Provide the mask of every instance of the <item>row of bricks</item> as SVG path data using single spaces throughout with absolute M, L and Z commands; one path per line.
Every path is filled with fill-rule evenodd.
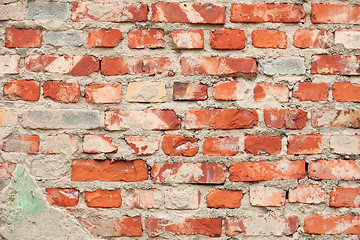
M 176 190 L 172 189 L 164 191 L 156 189 L 137 189 L 128 191 L 114 190 L 104 190 L 100 189 L 90 192 L 85 190 L 85 202 L 88 207 L 113 208 L 120 208 L 124 202 L 129 209 L 137 208 L 146 209 L 158 209 L 163 206 L 167 209 L 176 210 L 193 210 L 198 209 L 202 200 L 200 191 L 193 188 L 186 188 L 188 189 Z M 207 193 L 206 198 L 206 204 L 207 208 L 240 208 L 242 201 L 247 200 L 252 206 L 269 207 L 278 207 L 285 206 L 286 202 L 293 203 L 319 204 L 325 202 L 325 192 L 322 186 L 314 185 L 300 185 L 295 188 L 289 190 L 288 192 L 280 188 L 251 185 L 248 191 L 248 197 L 243 198 L 246 194 L 239 190 L 212 190 Z M 329 207 L 360 207 L 360 203 L 358 199 L 360 196 L 360 188 L 337 187 L 330 192 L 329 203 Z M 78 190 L 71 188 L 46 188 L 47 198 L 50 205 L 64 207 L 74 207 L 78 205 L 80 193 Z M 181 197 L 181 203 L 175 201 Z
M 242 129 L 253 128 L 258 125 L 259 118 L 256 109 L 215 109 L 189 110 L 185 112 L 181 119 L 177 116 L 174 110 L 135 110 L 131 111 L 109 110 L 105 111 L 104 118 L 104 125 L 101 120 L 102 113 L 97 110 L 63 109 L 59 110 L 39 110 L 24 111 L 21 115 L 23 127 L 33 129 L 97 129 L 105 126 L 105 130 L 112 131 L 120 131 L 141 129 L 142 130 L 177 130 L 182 128 L 191 130 L 212 129 Z M 346 110 L 321 109 L 312 111 L 311 123 L 314 128 L 360 128 L 358 120 L 360 114 L 360 110 Z M 306 126 L 308 112 L 300 109 L 269 109 L 267 108 L 262 111 L 265 124 L 268 128 L 287 129 L 302 129 Z M 0 112 L 2 118 L 0 124 L 4 126 L 9 126 L 14 125 L 17 121 L 19 111 L 11 112 L 11 109 L 2 109 Z
M 71 20 L 89 22 L 89 21 L 108 22 L 144 22 L 148 20 L 148 5 L 139 3 L 97 2 L 81 2 L 75 1 L 71 3 Z M 156 2 L 151 4 L 151 8 L 152 12 L 151 21 L 156 22 L 168 22 L 208 24 L 225 24 L 226 20 L 226 7 L 218 5 L 186 3 L 162 2 Z M 231 4 L 230 22 L 263 22 L 302 23 L 306 21 L 306 13 L 304 9 L 301 5 L 291 4 Z M 65 20 L 69 18 L 70 7 L 70 3 L 42 2 L 29 2 L 26 10 L 21 3 L 14 3 L 0 6 L 5 14 L 0 18 L 4 20 L 43 20 L 49 19 L 56 20 Z M 311 23 L 335 23 L 360 24 L 359 15 L 359 6 L 334 4 L 311 4 Z M 108 9 L 105 13 L 102 11 L 95 11 L 92 9 L 103 9 Z
M 173 163 L 155 163 L 151 168 L 142 160 L 127 161 L 123 160 L 116 161 L 110 160 L 73 160 L 71 168 L 71 180 L 75 182 L 91 182 L 95 181 L 106 182 L 134 182 L 145 181 L 149 179 L 149 172 L 153 183 L 160 184 L 225 184 L 227 177 L 230 182 L 251 182 L 258 181 L 296 179 L 303 179 L 308 178 L 314 180 L 360 180 L 360 161 L 356 160 L 318 160 L 312 161 L 307 164 L 302 160 L 261 161 L 253 162 L 249 161 L 241 162 L 232 162 L 228 170 L 224 163 L 185 163 L 181 162 Z M 4 169 L 11 167 L 12 163 L 3 162 L 2 165 Z M 1 173 L 8 176 L 5 170 Z
M 208 156 L 235 156 L 243 149 L 247 154 L 260 155 L 277 155 L 281 153 L 282 147 L 282 140 L 279 136 L 263 135 L 250 135 L 245 137 L 244 142 L 244 147 L 240 149 L 239 142 L 239 138 L 233 137 L 207 137 L 202 144 L 202 154 Z M 292 155 L 298 155 L 321 154 L 323 150 L 323 142 L 322 135 L 289 135 L 287 138 L 287 154 Z M 199 149 L 198 139 L 176 135 L 165 135 L 162 139 L 162 150 L 167 155 L 193 157 L 198 153 Z M 78 149 L 79 143 L 75 135 L 58 134 L 46 137 L 42 142 L 41 154 L 74 154 Z M 35 135 L 11 135 L 4 139 L 2 150 L 6 152 L 22 152 L 32 154 L 37 154 L 39 150 L 40 137 Z M 112 143 L 112 139 L 105 135 L 101 135 L 87 134 L 83 139 L 83 152 L 88 154 L 109 153 L 116 153 L 118 150 L 118 146 Z M 333 154 L 360 154 L 360 137 L 357 135 L 330 135 L 330 148 Z M 130 146 L 132 154 L 143 155 L 153 155 L 159 148 L 159 138 L 156 136 L 143 137 L 145 136 L 124 136 L 126 143 Z
M 25 57 L 25 70 L 33 72 L 46 72 L 64 74 L 69 74 L 75 76 L 87 76 L 94 72 L 100 71 L 102 75 L 109 76 L 132 74 L 137 74 L 150 75 L 161 74 L 169 76 L 175 76 L 177 67 L 175 62 L 168 57 L 131 57 L 127 58 L 119 57 L 105 57 L 100 60 L 91 56 L 61 56 L 39 55 L 34 55 Z M 233 77 L 246 75 L 253 76 L 257 74 L 258 70 L 258 65 L 255 58 L 208 57 L 190 58 L 181 58 L 180 65 L 182 74 L 200 74 L 214 76 L 233 76 Z M 360 71 L 358 67 L 360 63 L 360 56 L 322 55 L 313 55 L 311 59 L 311 74 L 334 75 L 359 75 Z M 260 73 L 272 76 L 277 74 L 284 75 L 303 75 L 306 73 L 305 58 L 291 56 L 287 57 L 271 58 L 260 60 L 259 64 Z M 19 68 L 20 56 L 16 55 L 4 55 L 0 57 L 0 73 L 19 74 Z
M 40 48 L 42 45 L 42 29 L 25 29 L 7 28 L 5 31 L 5 47 L 12 48 Z M 137 49 L 150 48 L 152 49 L 165 47 L 165 35 L 163 30 L 157 29 L 144 29 L 140 30 L 132 30 L 128 32 L 128 44 L 129 48 Z M 237 29 L 225 29 L 210 32 L 210 45 L 212 49 L 244 49 L 246 45 L 245 31 Z M 294 46 L 300 48 L 328 48 L 330 43 L 328 31 L 316 29 L 299 29 L 294 33 L 293 40 Z M 274 48 L 287 49 L 287 35 L 285 31 L 269 30 L 252 30 L 252 43 L 254 47 L 261 48 Z M 87 31 L 87 40 L 86 45 L 90 47 L 114 47 L 124 39 L 120 29 L 92 29 Z M 180 31 L 174 31 L 169 35 L 177 48 L 184 49 L 204 49 L 204 34 L 203 30 L 194 30 Z M 80 31 L 64 31 L 60 32 L 48 32 L 45 38 L 46 44 L 56 46 L 83 46 L 83 40 Z M 352 30 L 337 30 L 334 34 L 334 40 L 335 44 L 341 44 L 346 48 L 355 49 L 359 49 L 360 45 L 357 40 L 360 36 L 360 31 Z
M 284 84 L 260 83 L 248 83 L 244 81 L 220 81 L 215 83 L 212 89 L 213 97 L 216 100 L 232 101 L 249 99 L 250 96 L 256 101 L 264 101 L 273 100 L 284 103 L 289 102 L 289 87 Z M 130 82 L 127 88 L 125 100 L 128 102 L 166 102 L 168 98 L 165 83 L 159 82 L 141 81 L 143 82 Z M 4 100 L 11 101 L 21 100 L 28 101 L 38 101 L 40 98 L 41 85 L 38 81 L 30 80 L 13 80 L 3 85 L 3 96 Z M 95 103 L 117 103 L 121 101 L 122 97 L 122 83 L 92 83 L 85 87 L 84 93 L 86 102 Z M 74 83 L 50 81 L 46 81 L 43 85 L 43 96 L 57 102 L 70 103 L 74 103 L 78 102 L 81 96 L 80 83 Z M 329 88 L 328 83 L 299 82 L 292 87 L 292 97 L 296 98 L 300 101 L 328 101 Z M 179 101 L 200 101 L 208 99 L 208 85 L 198 82 L 193 83 L 179 82 L 173 82 L 173 88 L 172 99 Z M 337 101 L 352 102 L 360 102 L 360 85 L 353 84 L 349 82 L 337 82 L 332 85 L 332 98 Z

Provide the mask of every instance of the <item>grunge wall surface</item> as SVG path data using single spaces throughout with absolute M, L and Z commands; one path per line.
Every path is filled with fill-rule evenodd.
M 167 1 L 30 1 L 2 0 L 0 6 L 0 217 L 0 239 L 207 239 L 211 237 L 222 239 L 358 239 L 360 234 L 360 109 L 360 6 L 357 0 L 265 0 Z

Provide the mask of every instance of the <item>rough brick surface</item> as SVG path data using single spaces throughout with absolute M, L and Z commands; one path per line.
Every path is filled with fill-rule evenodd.
M 7 28 L 5 32 L 5 46 L 9 48 L 37 48 L 41 47 L 42 41 L 42 33 L 41 29 L 25 29 Z
M 10 82 L 5 84 L 4 83 L 3 94 L 4 100 L 9 100 L 13 101 L 18 100 L 31 101 L 35 101 L 39 100 L 40 96 L 40 83 L 36 81 L 30 80 L 14 80 Z
M 287 45 L 287 38 L 286 33 L 282 31 L 268 30 L 254 30 L 252 33 L 252 40 L 254 47 L 261 48 L 275 48 L 286 49 Z
M 0 239 L 160 239 L 246 239 L 250 240 L 275 239 L 355 239 L 359 237 L 360 181 L 360 0 L 262 0 L 214 1 L 167 0 L 163 1 L 71 0 L 2 0 L 0 4 L 0 209 Z
M 87 44 L 88 46 L 95 47 L 113 47 L 117 45 L 123 38 L 123 36 L 120 30 L 121 29 L 108 29 L 110 30 L 102 29 L 94 29 L 88 31 Z
M 221 190 L 213 190 L 209 192 L 209 193 L 206 197 L 207 207 L 210 208 L 239 208 L 241 204 L 241 201 L 243 197 L 243 195 L 241 191 Z
M 278 217 L 274 216 L 264 217 L 258 216 L 260 217 L 250 217 L 230 218 L 226 218 L 224 223 L 227 236 L 236 236 L 237 234 L 241 234 L 247 236 L 269 236 L 273 235 L 278 236 L 287 235 L 291 235 L 296 232 L 298 227 L 299 221 L 298 217 L 294 216 L 286 217 Z
M 152 3 L 152 21 L 157 22 L 168 22 L 191 23 L 218 24 L 222 24 L 225 23 L 225 7 L 221 6 L 206 4 L 203 5 L 190 3 L 182 3 L 160 2 Z
M 305 162 L 301 160 L 299 161 L 284 161 L 262 162 L 243 162 L 237 163 L 233 162 L 229 169 L 229 180 L 234 182 L 243 181 L 264 181 L 272 179 L 300 179 L 305 177 Z
M 231 10 L 231 21 L 234 22 L 282 22 L 286 23 L 297 22 L 305 22 L 305 13 L 304 9 L 300 6 L 293 4 L 233 4 Z
M 215 237 L 219 237 L 221 233 L 221 218 L 212 218 L 214 219 L 209 218 L 179 219 L 174 222 L 170 220 L 158 218 L 147 218 L 145 223 L 146 229 L 150 237 L 156 237 L 161 235 L 165 233 L 188 235 L 200 234 Z
M 71 177 L 72 181 L 95 181 L 95 180 L 108 182 L 111 181 L 123 181 L 127 182 L 140 181 L 145 181 L 148 177 L 148 171 L 144 161 L 140 160 L 128 161 L 118 161 L 114 163 L 111 163 L 110 160 L 73 160 L 72 165 Z

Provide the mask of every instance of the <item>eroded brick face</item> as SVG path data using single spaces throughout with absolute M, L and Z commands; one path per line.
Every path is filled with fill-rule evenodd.
M 1 0 L 0 7 L 0 191 L 0 239 L 201 239 L 358 239 L 360 235 L 360 156 L 360 0 L 326 0 L 302 1 L 298 0 L 214 1 L 166 0 L 162 1 L 72 0 Z

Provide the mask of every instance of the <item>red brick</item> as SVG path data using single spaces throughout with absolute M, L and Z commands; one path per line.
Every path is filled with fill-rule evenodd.
M 255 109 L 211 109 L 207 110 L 190 110 L 185 112 L 185 116 L 184 120 L 186 129 L 232 129 L 251 128 L 257 125 L 258 121 L 258 117 Z
M 104 76 L 118 75 L 122 75 L 129 74 L 132 72 L 132 68 L 131 67 L 128 63 L 126 59 L 121 57 L 103 57 L 101 63 L 101 74 L 106 75 Z
M 104 29 L 92 29 L 88 31 L 87 46 L 94 47 L 114 47 L 120 42 L 123 40 L 123 36 L 120 30 L 121 29 L 108 29 L 110 30 Z
M 312 74 L 333 75 L 360 75 L 360 68 L 358 67 L 360 64 L 360 56 L 350 56 L 330 55 L 312 55 L 311 72 Z
M 272 128 L 276 128 L 297 129 L 301 129 L 305 127 L 306 123 L 307 116 L 307 112 L 299 109 L 293 109 L 295 110 L 287 109 L 264 109 L 263 112 L 264 116 L 264 120 L 267 127 Z
M 258 236 L 256 235 L 265 236 L 272 236 L 270 235 L 279 236 L 286 235 L 286 236 L 294 234 L 297 230 L 299 225 L 298 217 L 294 216 L 285 217 L 269 216 L 266 217 L 260 216 L 256 217 L 251 217 L 229 218 L 225 218 L 224 222 L 226 234 L 228 236 L 236 236 L 238 232 L 245 236 Z
M 324 30 L 314 29 L 299 29 L 294 33 L 293 40 L 294 46 L 300 48 L 328 48 L 329 46 L 329 37 L 328 32 Z
M 180 63 L 183 74 L 199 74 L 215 76 L 231 76 L 236 77 L 234 76 L 249 75 L 256 75 L 257 70 L 257 66 L 255 58 L 241 58 L 219 57 L 208 58 L 204 57 L 192 59 L 181 59 Z
M 334 83 L 333 88 L 332 95 L 333 93 L 333 99 L 337 101 L 352 102 L 360 102 L 360 85 L 356 85 L 349 82 L 336 82 L 338 83 Z
M 265 101 L 274 99 L 275 100 L 279 102 L 289 102 L 289 89 L 287 85 L 282 84 L 262 83 L 257 83 L 253 90 L 254 98 L 255 101 Z
M 252 206 L 278 207 L 283 206 L 284 206 L 286 201 L 286 192 L 283 190 L 278 188 L 270 187 L 256 186 L 252 186 L 251 185 L 249 194 L 250 196 L 250 202 Z
M 38 101 L 40 97 L 40 86 L 39 82 L 31 80 L 12 80 L 11 82 L 4 84 L 3 92 L 4 100 L 9 100 L 13 101 L 17 100 L 32 101 Z
M 240 4 L 233 4 L 231 10 L 231 22 L 282 22 L 286 23 L 301 22 L 305 22 L 306 15 L 304 10 L 301 6 L 293 4 L 246 4 L 248 5 Z
M 248 92 L 250 92 L 249 87 L 245 81 L 219 81 L 214 85 L 213 90 L 214 99 L 219 100 L 230 100 L 228 101 L 234 100 L 232 101 L 239 100 L 243 100 L 247 99 Z
M 222 190 L 211 190 L 206 197 L 207 207 L 210 208 L 239 208 L 241 204 L 241 201 L 243 197 L 242 191 Z
M 203 150 L 202 151 L 204 155 L 211 156 L 234 156 L 238 153 L 239 149 L 239 140 L 238 138 L 230 137 L 220 137 L 222 138 L 214 137 L 209 137 L 204 140 L 203 146 Z
M 5 31 L 5 47 L 12 48 L 40 48 L 42 44 L 42 30 L 40 29 L 25 29 L 7 28 Z
M 190 23 L 217 24 L 225 24 L 225 7 L 221 6 L 206 4 L 182 3 L 160 2 L 152 3 L 152 22 L 167 22 Z
M 104 135 L 96 134 L 98 135 L 92 134 L 86 134 L 83 140 L 83 152 L 88 153 L 116 153 L 118 149 L 118 147 L 117 146 L 112 144 L 112 139 L 109 137 Z
M 52 81 L 48 81 L 44 83 L 43 88 L 44 94 L 44 98 L 49 98 L 53 100 L 53 101 L 62 102 L 70 102 L 74 103 L 78 101 L 80 98 L 80 85 L 77 83 L 57 82 Z
M 62 134 L 59 134 L 55 135 L 51 135 L 47 137 L 42 141 L 41 146 L 42 151 L 40 151 L 44 154 L 65 154 L 70 155 L 76 152 L 78 148 L 78 142 L 76 136 L 72 135 Z
M 312 23 L 341 23 L 356 24 L 360 24 L 360 20 L 359 16 L 360 8 L 359 6 L 346 5 L 334 4 L 312 4 L 311 7 L 311 19 Z
M 293 189 L 289 189 L 288 196 L 288 201 L 291 202 L 296 202 L 312 204 L 316 204 L 324 202 L 325 198 L 325 192 L 322 186 L 312 185 L 300 185 Z
M 170 35 L 171 38 L 177 47 L 181 49 L 203 49 L 204 47 L 204 35 L 202 30 L 191 30 L 185 31 L 180 30 L 176 31 L 173 31 Z
M 105 129 L 110 131 L 117 130 L 135 129 L 152 130 L 175 130 L 180 129 L 180 121 L 173 110 L 154 110 L 132 111 L 125 112 L 123 111 L 113 111 L 109 110 L 105 112 Z
M 161 218 L 147 218 L 145 224 L 146 230 L 150 238 L 151 237 L 157 237 L 164 234 L 169 233 L 180 235 L 193 235 L 200 234 L 209 236 L 214 237 L 219 237 L 221 234 L 221 230 L 222 218 L 196 218 L 174 219 L 169 220 Z
M 173 87 L 173 100 L 181 100 L 194 101 L 205 100 L 208 98 L 207 91 L 207 85 L 200 83 L 190 83 L 174 82 Z
M 330 180 L 334 179 L 341 180 L 360 180 L 360 162 L 353 160 L 319 160 L 315 161 L 309 163 L 308 170 L 309 178 L 316 180 L 322 180 L 320 179 Z
M 86 191 L 85 194 L 85 202 L 88 207 L 93 207 L 112 208 L 118 208 L 122 206 L 121 191 L 119 190 L 106 190 L 98 189 L 97 191 L 91 192 Z
M 164 152 L 166 155 L 181 156 L 186 156 L 190 157 L 196 155 L 198 151 L 198 145 L 197 141 L 199 141 L 195 138 L 190 138 L 182 136 L 172 135 L 165 135 L 163 138 L 162 144 L 162 148 Z
M 145 162 L 141 160 L 127 161 L 96 160 L 72 160 L 71 177 L 71 181 L 93 181 L 112 182 L 123 181 L 128 182 L 143 181 L 148 179 L 148 171 Z
M 34 154 L 38 153 L 39 147 L 39 140 L 40 140 L 39 136 L 33 135 L 11 135 L 4 139 L 3 146 L 2 150 L 6 152 L 22 152 L 30 154 Z
M 298 154 L 306 154 L 304 155 L 311 154 L 319 154 L 321 153 L 323 148 L 322 145 L 322 135 L 318 134 L 313 135 L 309 134 L 310 135 L 292 135 L 288 136 L 288 141 L 287 148 L 288 146 L 287 154 L 291 155 Z
M 78 205 L 79 200 L 79 196 L 80 194 L 78 190 L 74 189 L 68 189 L 52 188 L 48 188 L 45 190 L 48 195 L 46 197 L 47 200 L 51 206 L 69 207 L 73 207 Z
M 301 160 L 297 161 L 289 161 L 255 162 L 241 162 L 237 163 L 232 161 L 229 171 L 229 180 L 234 182 L 245 181 L 262 181 L 274 179 L 300 179 L 305 177 L 305 161 Z
M 297 98 L 301 101 L 324 101 L 328 100 L 328 84 L 326 83 L 321 83 L 303 82 L 300 82 L 296 83 L 293 89 L 293 97 Z
M 0 161 L 0 179 L 8 179 L 12 178 L 14 172 L 16 168 L 16 164 L 13 163 Z
M 25 57 L 25 66 L 26 70 L 34 72 L 46 72 L 63 74 L 67 74 L 77 76 L 87 76 L 94 72 L 99 71 L 99 61 L 97 58 L 90 56 L 61 56 L 37 55 L 32 56 Z
M 257 155 L 275 155 L 280 153 L 281 152 L 282 144 L 281 138 L 279 136 L 261 135 L 253 135 L 251 136 L 247 136 L 245 139 L 245 152 L 250 154 Z
M 311 234 L 351 234 L 360 235 L 360 229 L 359 227 L 360 217 L 351 215 L 342 215 L 334 216 L 328 215 L 322 216 L 318 215 L 314 215 L 304 219 L 304 232 Z
M 225 182 L 226 174 L 226 166 L 221 163 L 155 163 L 151 171 L 151 176 L 155 184 L 156 183 L 187 183 L 210 184 L 222 184 Z
M 254 46 L 254 47 L 261 48 L 275 48 L 286 49 L 287 47 L 287 36 L 285 32 L 284 31 L 268 30 L 254 30 L 252 33 L 252 42 Z
M 147 137 L 143 136 L 125 136 L 125 139 L 127 143 L 131 147 L 131 151 L 133 154 L 144 155 L 151 155 L 155 153 L 159 148 L 159 141 L 157 136 L 151 136 Z
M 113 103 L 120 102 L 122 98 L 122 87 L 121 83 L 92 83 L 85 88 L 85 98 L 86 102 L 97 103 Z
M 354 188 L 336 187 L 334 191 L 333 189 L 330 194 L 330 199 L 329 206 L 334 207 L 360 207 L 360 188 Z
M 116 57 L 112 58 L 108 57 L 103 57 L 101 64 L 101 73 L 106 76 L 116 75 L 135 74 L 151 75 L 160 74 L 164 74 L 169 76 L 173 76 L 174 74 L 172 67 L 173 62 L 167 57 L 154 57 L 132 58 L 127 59 L 120 57 Z
M 210 33 L 210 44 L 211 48 L 216 49 L 244 49 L 245 47 L 245 31 L 236 29 L 234 30 L 228 29 L 224 29 L 226 30 L 218 30 L 211 32 Z
M 94 236 L 99 237 L 97 236 L 106 237 L 116 237 L 127 236 L 131 237 L 136 236 L 142 236 L 143 232 L 142 233 L 142 228 L 141 217 L 135 217 L 123 216 L 123 217 L 116 219 L 89 218 L 78 218 L 79 223 L 85 228 Z
M 164 35 L 164 31 L 159 29 L 144 29 L 140 30 L 133 30 L 128 33 L 128 42 L 129 48 L 135 48 L 139 49 L 148 47 L 149 48 L 164 48 L 165 46 Z
M 82 21 L 87 22 L 91 21 L 106 22 L 142 22 L 147 21 L 147 4 L 131 3 L 127 3 L 114 1 L 100 2 L 92 2 L 90 1 L 86 2 L 74 1 L 73 3 L 72 1 L 71 18 L 72 21 Z M 94 9 L 106 9 L 106 11 L 94 11 Z
M 140 209 L 158 209 L 162 203 L 162 199 L 163 197 L 159 189 L 136 189 L 128 192 L 127 191 L 127 196 L 123 198 L 123 202 L 131 209 L 135 208 Z
M 327 109 L 323 110 L 314 110 L 312 113 L 312 126 L 316 128 L 323 127 L 349 128 L 356 128 L 356 129 L 360 128 L 360 124 L 359 120 L 360 116 L 360 110 L 342 110 L 330 109 Z M 348 149 L 349 150 L 351 150 L 350 145 Z

